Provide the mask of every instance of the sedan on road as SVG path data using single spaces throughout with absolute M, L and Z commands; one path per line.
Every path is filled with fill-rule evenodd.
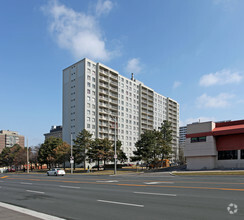
M 57 176 L 60 175 L 64 176 L 65 175 L 65 171 L 63 169 L 59 168 L 54 168 L 48 171 L 47 172 L 48 177 L 49 175 L 53 175 Z

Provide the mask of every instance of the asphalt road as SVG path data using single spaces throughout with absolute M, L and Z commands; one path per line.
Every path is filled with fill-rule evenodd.
M 66 219 L 110 220 L 111 219 L 132 220 L 187 219 L 224 219 L 244 219 L 244 176 L 173 176 L 167 173 L 155 173 L 151 174 L 107 176 L 75 175 L 57 176 L 47 176 L 43 174 L 0 174 L 0 202 L 6 203 Z

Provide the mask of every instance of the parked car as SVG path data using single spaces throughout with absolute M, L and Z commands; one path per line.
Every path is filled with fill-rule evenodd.
M 7 170 L 9 171 L 7 172 L 13 172 L 17 171 L 13 168 L 11 168 Z
M 65 175 L 65 171 L 63 169 L 59 168 L 54 168 L 48 171 L 47 172 L 48 177 L 50 175 L 52 175 L 56 176 L 60 175 L 64 176 Z

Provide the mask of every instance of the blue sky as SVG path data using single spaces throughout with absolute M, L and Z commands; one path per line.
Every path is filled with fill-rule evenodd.
M 62 125 L 62 70 L 75 62 L 86 57 L 106 65 L 116 70 L 121 74 L 128 77 L 132 71 L 136 78 L 159 93 L 178 101 L 180 105 L 180 120 L 181 126 L 199 120 L 204 121 L 236 120 L 244 119 L 244 84 L 244 1 L 240 0 L 129 0 L 90 0 L 85 1 L 75 0 L 64 1 L 22 0 L 0 1 L 0 101 L 0 130 L 14 130 L 27 137 L 29 141 L 29 145 L 33 146 L 43 142 L 44 138 L 43 134 L 49 132 L 51 125 Z

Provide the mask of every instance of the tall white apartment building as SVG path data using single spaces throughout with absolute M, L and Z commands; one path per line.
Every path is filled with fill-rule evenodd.
M 179 104 L 175 101 L 169 98 L 164 97 L 142 83 L 134 79 L 133 76 L 129 79 L 121 75 L 116 71 L 100 63 L 96 63 L 86 58 L 74 64 L 63 70 L 63 140 L 70 144 L 71 142 L 71 133 L 73 138 L 84 128 L 90 132 L 94 138 L 107 138 L 114 140 L 116 131 L 116 138 L 122 142 L 122 149 L 129 159 L 135 150 L 135 144 L 143 131 L 150 129 L 158 129 L 164 120 L 168 120 L 172 123 L 173 131 L 173 148 L 175 152 L 174 157 L 177 157 L 178 148 L 179 126 Z M 117 125 L 115 127 L 115 120 Z

